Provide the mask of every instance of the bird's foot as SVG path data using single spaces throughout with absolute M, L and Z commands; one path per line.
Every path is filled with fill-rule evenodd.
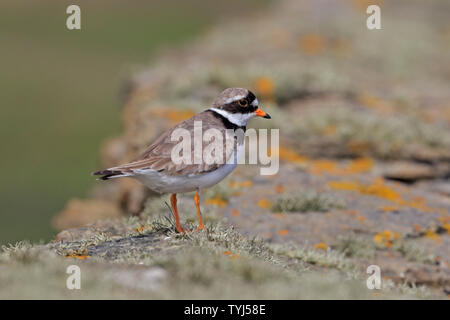
M 199 231 L 204 230 L 206 229 L 204 225 L 202 224 L 203 225 L 199 225 L 195 231 Z
M 181 227 L 182 226 L 177 226 L 176 229 L 178 233 L 186 233 L 186 230 Z M 188 231 L 190 231 L 189 229 Z

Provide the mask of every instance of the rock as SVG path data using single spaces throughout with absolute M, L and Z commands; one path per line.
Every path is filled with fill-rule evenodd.
M 62 231 L 57 234 L 54 240 L 56 242 L 63 241 L 68 242 L 91 239 L 96 235 L 101 233 L 111 237 L 116 236 L 123 235 L 127 232 L 130 231 L 128 227 L 121 223 L 120 224 L 120 220 L 112 220 L 109 219 L 97 221 L 89 226 L 84 227 L 67 229 Z
M 450 151 L 446 148 L 437 148 L 435 149 L 421 145 L 413 145 L 406 147 L 406 149 L 409 157 L 413 159 L 418 161 L 429 162 L 440 162 L 438 161 L 446 162 L 450 162 Z
M 74 228 L 62 231 L 57 234 L 54 240 L 55 242 L 64 241 L 73 241 L 87 239 L 95 235 L 95 232 L 91 232 L 89 228 L 87 227 L 83 227 L 79 228 Z
M 410 268 L 405 271 L 405 279 L 410 281 L 414 281 L 417 285 L 426 285 L 435 287 L 442 286 L 446 287 L 450 285 L 450 269 L 446 268 L 442 268 L 438 266 L 425 266 L 421 268 Z
M 384 169 L 383 176 L 388 179 L 401 181 L 406 182 L 414 182 L 420 180 L 438 178 L 444 173 L 436 167 L 431 165 L 406 161 L 397 161 L 395 162 L 390 162 L 386 164 Z
M 122 216 L 122 213 L 119 207 L 113 202 L 102 200 L 92 199 L 88 200 L 74 199 L 70 199 L 64 210 L 52 220 L 52 225 L 59 230 L 81 227 L 91 224 L 98 220 L 110 218 L 118 218 Z
M 427 183 L 426 186 L 429 188 L 434 192 L 450 197 L 450 181 L 448 180 L 437 180 L 439 181 L 435 181 Z

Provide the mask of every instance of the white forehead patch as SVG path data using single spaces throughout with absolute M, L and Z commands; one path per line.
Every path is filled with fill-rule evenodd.
M 259 103 L 256 97 L 252 102 L 251 105 L 255 107 L 257 107 Z
M 239 100 L 245 98 L 245 96 L 243 95 L 238 95 L 234 96 L 230 98 L 225 101 L 225 104 L 228 104 Z

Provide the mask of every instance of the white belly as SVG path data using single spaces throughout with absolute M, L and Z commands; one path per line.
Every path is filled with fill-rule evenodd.
M 143 170 L 136 170 L 134 178 L 135 178 L 152 190 L 161 193 L 181 193 L 194 191 L 197 189 L 201 189 L 210 187 L 218 183 L 231 173 L 237 167 L 237 161 L 233 155 L 226 161 L 228 162 L 216 170 L 211 172 L 200 174 L 193 174 L 173 176 L 166 175 L 151 169 Z M 238 159 L 241 155 L 243 150 L 243 144 L 237 147 Z

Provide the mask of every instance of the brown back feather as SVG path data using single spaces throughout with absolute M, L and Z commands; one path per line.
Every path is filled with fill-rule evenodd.
M 224 155 L 223 159 L 229 159 L 233 151 L 233 148 L 226 148 L 226 142 L 231 143 L 232 136 L 225 133 L 225 128 L 220 118 L 214 115 L 213 111 L 206 110 L 185 121 L 182 122 L 164 133 L 151 145 L 133 162 L 109 169 L 112 171 L 119 171 L 128 173 L 132 173 L 136 169 L 151 169 L 162 172 L 169 175 L 180 175 L 206 173 L 220 168 L 224 164 L 208 164 L 204 162 L 200 164 L 176 164 L 172 162 L 171 157 L 172 150 L 180 141 L 171 141 L 171 133 L 178 128 L 183 128 L 191 131 L 191 154 L 193 158 L 193 148 L 194 142 L 193 135 L 194 121 L 202 121 L 202 129 L 203 133 L 210 128 L 215 128 L 223 132 L 223 151 Z M 203 141 L 203 151 L 210 142 Z

